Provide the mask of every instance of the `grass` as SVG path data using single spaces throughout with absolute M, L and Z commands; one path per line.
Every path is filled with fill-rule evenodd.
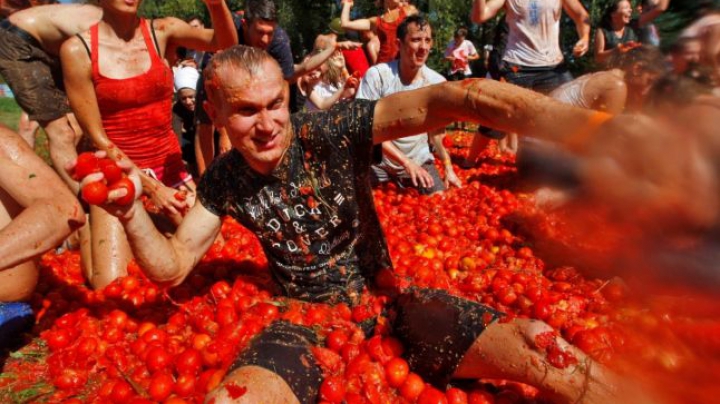
M 14 99 L 15 98 L 0 98 L 0 122 L 14 131 L 17 132 L 18 124 L 20 117 L 22 111 Z M 37 134 L 35 142 L 35 152 L 47 162 L 51 165 L 48 148 L 48 140 L 44 131 L 40 130 Z
M 13 98 L 0 98 L 0 122 L 14 131 L 17 131 L 18 123 L 21 114 L 21 110 Z

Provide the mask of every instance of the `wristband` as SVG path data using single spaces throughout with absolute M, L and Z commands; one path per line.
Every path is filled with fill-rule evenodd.
M 612 114 L 599 111 L 594 111 L 590 116 L 585 124 L 581 127 L 573 134 L 568 137 L 565 143 L 568 148 L 572 150 L 579 151 L 583 149 L 595 135 L 600 127 L 608 121 L 613 118 Z

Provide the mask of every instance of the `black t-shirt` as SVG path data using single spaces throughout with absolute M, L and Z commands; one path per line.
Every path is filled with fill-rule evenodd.
M 375 101 L 360 100 L 338 104 L 328 111 L 292 115 L 293 139 L 279 166 L 268 177 L 253 171 L 236 149 L 217 159 L 205 173 L 198 187 L 198 199 L 205 208 L 217 215 L 230 215 L 257 235 L 270 262 L 271 272 L 287 296 L 304 300 L 329 302 L 340 301 L 355 302 L 367 279 L 371 279 L 378 270 L 392 266 L 374 205 L 369 175 L 373 154 L 372 130 Z

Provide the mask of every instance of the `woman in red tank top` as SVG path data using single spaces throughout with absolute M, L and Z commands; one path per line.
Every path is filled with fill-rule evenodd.
M 172 71 L 163 57 L 167 50 L 182 46 L 194 49 L 213 51 L 231 46 L 238 42 L 230 11 L 222 0 L 206 0 L 215 30 L 193 28 L 182 20 L 170 17 L 151 21 L 142 20 L 137 14 L 140 1 L 104 0 L 98 3 L 103 10 L 103 19 L 88 31 L 70 39 L 63 44 L 60 52 L 66 89 L 71 106 L 80 124 L 98 149 L 104 151 L 114 160 L 125 159 L 141 170 L 142 191 L 176 224 L 181 220 L 181 212 L 187 208 L 192 199 L 176 198 L 177 188 L 190 191 L 194 191 L 194 184 L 184 167 L 177 138 L 172 129 L 171 105 L 173 93 Z M 84 242 L 82 254 L 85 271 L 93 287 L 100 288 L 126 273 L 127 264 L 132 257 L 126 237 L 118 219 L 96 206 L 90 206 L 90 226 L 86 226 L 80 234 L 90 238 L 90 243 Z
M 350 20 L 350 10 L 353 5 L 353 0 L 343 0 L 343 7 L 341 15 L 341 28 L 359 31 L 374 31 L 380 42 L 380 46 L 377 59 L 377 63 L 384 63 L 392 61 L 396 58 L 398 51 L 398 47 L 396 39 L 396 31 L 401 22 L 409 15 L 417 14 L 418 10 L 414 6 L 410 5 L 405 1 L 389 0 L 384 0 L 384 12 L 380 15 L 375 17 L 352 20 Z

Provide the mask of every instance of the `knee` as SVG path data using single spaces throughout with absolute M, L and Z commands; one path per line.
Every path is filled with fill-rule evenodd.
M 4 302 L 21 301 L 26 301 L 30 299 L 34 291 L 38 281 L 38 269 L 34 262 L 28 261 L 10 269 L 4 270 L 0 276 L 0 284 L 5 286 L 0 286 L 0 301 Z
M 79 139 L 80 135 L 73 129 L 68 120 L 64 115 L 63 117 L 57 119 L 49 122 L 44 125 L 43 126 L 48 136 L 52 141 L 59 142 L 71 143 L 75 144 Z
M 513 323 L 516 330 L 516 334 L 522 337 L 529 346 L 535 348 L 537 348 L 536 339 L 539 335 L 547 333 L 555 333 L 555 330 L 551 326 L 544 322 L 539 320 L 525 319 L 515 319 Z
M 264 402 L 298 404 L 298 400 L 287 383 L 277 374 L 267 369 L 256 366 L 243 366 L 229 373 L 220 385 L 208 394 L 204 403 L 226 404 L 247 404 Z

